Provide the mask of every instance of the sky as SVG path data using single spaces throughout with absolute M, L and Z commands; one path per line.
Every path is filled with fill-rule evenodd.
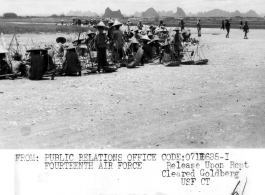
M 241 12 L 246 12 L 250 10 L 255 10 L 258 14 L 265 13 L 265 0 L 40 0 L 0 0 L 0 15 L 7 12 L 13 12 L 19 15 L 47 15 L 56 14 L 67 13 L 71 10 L 76 11 L 86 11 L 88 10 L 99 14 L 103 13 L 107 7 L 114 11 L 120 9 L 122 13 L 127 15 L 132 14 L 136 11 L 140 12 L 152 7 L 158 11 L 171 11 L 176 12 L 177 7 L 181 7 L 185 13 L 195 13 L 209 11 L 213 9 L 219 9 L 231 12 L 237 10 Z

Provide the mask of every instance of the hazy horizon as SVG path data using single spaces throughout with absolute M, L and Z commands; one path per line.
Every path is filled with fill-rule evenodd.
M 254 0 L 250 1 L 246 0 L 192 0 L 186 1 L 164 0 L 162 2 L 159 0 L 111 0 L 105 1 L 101 0 L 97 1 L 91 0 L 78 0 L 74 1 L 70 0 L 50 0 L 39 2 L 32 0 L 0 0 L 1 5 L 0 10 L 0 14 L 3 15 L 3 13 L 12 12 L 22 16 L 27 15 L 43 15 L 62 14 L 62 13 L 66 14 L 70 11 L 88 11 L 94 12 L 98 14 L 102 14 L 108 6 L 113 11 L 121 10 L 121 13 L 127 15 L 131 15 L 137 12 L 147 11 L 146 10 L 151 7 L 158 11 L 171 11 L 176 12 L 177 8 L 178 7 L 182 8 L 187 15 L 189 13 L 196 14 L 199 12 L 204 12 L 209 11 L 215 9 L 220 9 L 226 11 L 233 12 L 237 10 L 244 13 L 250 10 L 254 10 L 258 14 L 264 14 L 265 0 Z

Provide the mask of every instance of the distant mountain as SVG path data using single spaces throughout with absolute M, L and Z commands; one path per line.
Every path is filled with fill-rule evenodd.
M 96 16 L 97 14 L 93 12 L 89 11 L 81 12 L 83 11 L 73 11 L 71 10 L 70 12 L 65 15 L 68 16 Z
M 158 14 L 161 16 L 173 17 L 174 14 L 173 11 L 167 11 L 161 10 L 163 11 L 158 11 Z
M 142 13 L 144 12 L 137 12 L 137 11 L 132 15 L 135 17 L 142 17 Z
M 149 8 L 144 12 L 142 13 L 142 17 L 151 18 L 159 17 L 159 15 L 155 9 L 153 8 Z
M 125 16 L 122 15 L 120 10 L 116 11 L 112 11 L 109 7 L 107 8 L 106 9 L 104 15 L 101 17 L 108 18 L 122 18 Z
M 229 12 L 218 9 L 216 9 L 206 12 L 199 12 L 195 15 L 198 17 L 233 17 L 237 16 L 246 17 L 260 17 L 255 11 L 251 10 L 246 13 L 241 13 L 237 10 L 234 12 Z
M 174 15 L 174 17 L 186 17 L 186 15 L 182 8 L 177 7 L 177 11 Z

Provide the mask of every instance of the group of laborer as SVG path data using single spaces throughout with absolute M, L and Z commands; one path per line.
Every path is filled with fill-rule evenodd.
M 0 50 L 1 56 L 0 63 L 2 71 L 7 73 L 8 67 L 13 69 L 13 73 L 22 73 L 33 80 L 40 80 L 47 71 L 54 69 L 56 63 L 54 59 L 58 58 L 62 59 L 62 69 L 60 74 L 70 75 L 81 74 L 81 67 L 80 56 L 84 55 L 84 51 L 89 52 L 95 50 L 97 53 L 97 72 L 101 72 L 108 65 L 107 58 L 107 50 L 110 51 L 113 61 L 120 62 L 126 58 L 128 61 L 128 56 L 132 55 L 135 60 L 135 54 L 139 53 L 137 60 L 138 65 L 143 65 L 147 61 L 151 60 L 155 56 L 160 56 L 160 61 L 169 48 L 170 44 L 174 44 L 174 49 L 178 57 L 180 57 L 180 52 L 182 49 L 182 42 L 190 40 L 190 31 L 183 28 L 174 28 L 175 33 L 172 37 L 161 20 L 160 26 L 150 26 L 144 29 L 144 26 L 140 20 L 137 26 L 137 29 L 131 29 L 129 24 L 127 30 L 123 31 L 120 28 L 123 24 L 118 21 L 109 20 L 107 27 L 102 20 L 96 25 L 92 26 L 98 31 L 96 32 L 88 31 L 86 39 L 74 41 L 71 45 L 66 45 L 66 40 L 63 36 L 56 39 L 57 45 L 57 49 L 53 49 L 49 47 L 42 48 L 38 47 L 27 49 L 27 55 L 23 58 L 23 63 L 20 55 L 14 55 L 12 60 L 4 60 L 4 55 L 9 52 L 4 49 Z
M 222 20 L 222 25 L 221 29 L 223 30 L 227 29 L 225 30 L 227 31 L 226 38 L 229 38 L 229 36 L 231 25 L 231 21 L 230 23 L 229 19 L 225 19 L 227 20 Z M 243 29 L 244 35 L 244 39 L 248 39 L 247 35 L 249 32 L 249 28 L 248 23 L 246 20 L 244 24 L 243 25 L 243 21 L 240 22 L 240 27 L 239 27 L 242 31 Z

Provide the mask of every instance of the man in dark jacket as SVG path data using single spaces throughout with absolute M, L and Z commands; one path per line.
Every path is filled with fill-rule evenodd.
M 231 24 L 227 18 L 225 25 L 225 26 L 227 33 L 226 38 L 229 38 L 230 28 Z

